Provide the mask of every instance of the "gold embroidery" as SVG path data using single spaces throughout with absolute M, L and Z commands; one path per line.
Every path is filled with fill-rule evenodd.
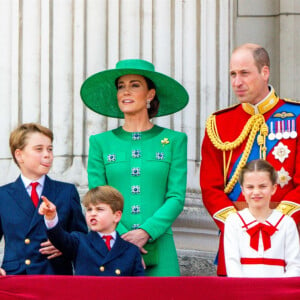
M 291 117 L 295 117 L 295 115 L 293 113 L 289 112 L 279 112 L 275 114 L 274 113 L 273 117 L 284 119 L 285 118 Z
M 228 207 L 227 207 L 217 212 L 213 215 L 213 218 L 222 222 L 225 223 L 226 220 L 229 215 L 236 212 L 236 209 L 232 206 Z
M 249 114 L 253 115 L 258 113 L 263 114 L 269 111 L 274 107 L 275 107 L 279 100 L 279 98 L 276 94 L 273 88 L 272 90 L 267 98 L 260 103 L 255 106 L 250 104 L 251 103 L 242 103 L 242 106 L 245 112 L 246 112 Z
M 277 206 L 276 210 L 278 210 L 284 214 L 287 215 L 291 216 L 296 212 L 300 210 L 300 205 L 294 202 L 283 200 L 285 201 L 281 201 L 281 203 Z
M 261 156 L 262 160 L 266 158 L 266 146 L 265 141 L 268 134 L 268 128 L 265 122 L 264 116 L 260 114 L 257 114 L 250 117 L 239 136 L 235 141 L 231 142 L 225 141 L 223 143 L 219 136 L 216 123 L 216 115 L 211 115 L 208 119 L 206 125 L 207 133 L 211 141 L 215 147 L 223 152 L 223 159 L 224 181 L 224 192 L 228 194 L 232 191 L 238 179 L 239 174 L 242 168 L 246 163 L 250 154 L 255 138 L 256 134 L 260 131 L 259 143 Z M 226 184 L 227 177 L 232 156 L 233 150 L 240 146 L 248 137 L 248 139 L 244 150 L 242 156 L 234 173 L 230 181 Z M 230 151 L 228 159 L 226 162 L 226 151 Z

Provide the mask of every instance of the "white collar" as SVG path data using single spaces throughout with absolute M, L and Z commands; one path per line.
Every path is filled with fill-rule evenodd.
M 23 182 L 26 189 L 29 187 L 32 182 L 38 182 L 42 188 L 43 188 L 45 180 L 45 175 L 44 175 L 37 180 L 34 180 L 34 181 L 26 177 L 22 174 L 21 173 L 21 178 Z
M 105 234 L 101 232 L 98 232 L 98 234 L 99 234 L 101 238 L 105 235 L 111 235 L 114 240 L 116 240 L 116 231 L 114 231 L 108 234 Z

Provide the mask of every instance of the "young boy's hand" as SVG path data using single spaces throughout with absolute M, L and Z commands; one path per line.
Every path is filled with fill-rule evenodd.
M 40 206 L 39 209 L 39 214 L 44 215 L 46 220 L 50 220 L 54 219 L 57 213 L 56 208 L 56 206 L 49 200 L 44 196 L 41 196 L 41 198 L 43 201 Z

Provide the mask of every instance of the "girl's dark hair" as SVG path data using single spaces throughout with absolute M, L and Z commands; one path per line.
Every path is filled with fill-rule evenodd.
M 247 163 L 242 169 L 239 175 L 239 181 L 240 185 L 243 185 L 244 179 L 244 175 L 249 172 L 259 171 L 268 173 L 270 177 L 270 179 L 273 185 L 277 183 L 277 180 L 278 176 L 276 171 L 272 165 L 268 162 L 262 159 L 256 159 L 258 160 L 253 160 Z
M 150 119 L 156 116 L 158 112 L 159 106 L 159 100 L 157 94 L 155 94 L 155 95 L 151 102 L 150 103 L 150 107 L 148 110 L 148 115 Z M 140 76 L 143 76 L 147 84 L 147 86 L 149 90 L 152 89 L 156 90 L 156 87 L 152 80 L 142 75 Z M 118 82 L 119 78 L 118 77 L 115 81 L 115 85 L 118 90 Z

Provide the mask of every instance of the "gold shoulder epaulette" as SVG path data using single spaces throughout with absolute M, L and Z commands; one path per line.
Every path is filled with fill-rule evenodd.
M 221 113 L 229 111 L 236 107 L 240 105 L 239 103 L 237 104 L 235 104 L 225 108 L 217 111 L 212 114 L 216 115 L 221 114 Z
M 236 210 L 234 206 L 230 206 L 228 207 L 227 207 L 223 209 L 222 209 L 214 214 L 213 217 L 214 218 L 217 220 L 223 222 L 224 224 L 226 220 L 229 215 L 236 212 Z
M 300 100 L 295 100 L 287 98 L 282 99 L 287 102 L 296 104 L 300 104 Z
M 283 200 L 277 207 L 276 210 L 277 210 L 286 215 L 292 216 L 294 213 L 300 210 L 300 205 L 297 203 L 290 201 Z

